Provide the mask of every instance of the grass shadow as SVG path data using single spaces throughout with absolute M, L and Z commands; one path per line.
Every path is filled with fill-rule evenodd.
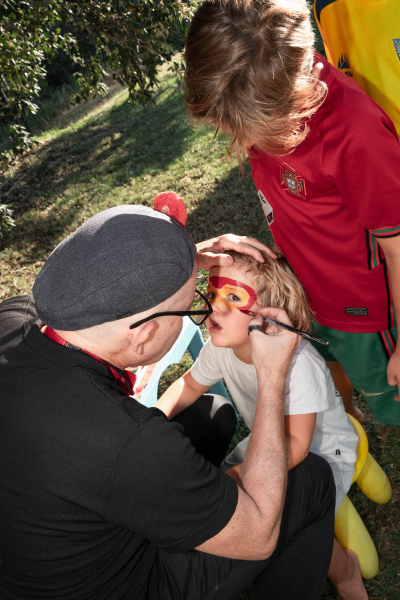
M 264 217 L 252 178 L 248 161 L 245 165 L 245 175 L 241 176 L 236 166 L 229 167 L 221 178 L 217 178 L 212 190 L 207 193 L 200 199 L 192 203 L 188 218 L 186 227 L 195 241 L 199 241 L 211 238 L 224 233 L 232 233 L 256 238 L 268 245 L 274 244 L 267 222 Z
M 106 208 L 115 189 L 124 187 L 147 173 L 151 176 L 168 169 L 169 165 L 184 152 L 191 133 L 183 110 L 181 93 L 174 80 L 169 80 L 156 100 L 156 106 L 139 107 L 128 102 L 125 91 L 120 91 L 114 99 L 115 103 L 109 103 L 92 115 L 61 132 L 37 150 L 7 184 L 12 193 L 1 201 L 10 203 L 19 220 L 17 228 L 4 236 L 3 248 L 37 245 L 37 251 L 32 259 L 49 252 L 59 240 L 67 235 L 78 214 L 93 201 L 97 208 L 94 212 Z M 21 176 L 23 170 L 23 180 L 12 189 Z
M 58 129 L 60 130 L 68 128 L 84 118 L 94 109 L 108 103 L 116 94 L 120 93 L 123 88 L 118 82 L 112 80 L 104 82 L 109 86 L 108 90 L 104 96 L 99 96 L 91 100 L 74 105 L 69 104 L 70 99 L 69 94 L 65 102 L 66 106 L 63 110 L 58 111 L 56 115 L 48 122 L 46 127 L 35 127 L 34 132 L 38 134 L 43 133 L 49 129 Z

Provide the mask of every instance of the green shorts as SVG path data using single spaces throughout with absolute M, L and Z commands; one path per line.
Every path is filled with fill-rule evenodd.
M 357 391 L 362 394 L 376 418 L 380 421 L 387 424 L 400 425 L 400 402 L 395 402 L 394 397 L 398 392 L 398 387 L 388 385 L 386 371 L 389 358 L 394 353 L 397 337 L 397 328 L 375 333 L 360 333 L 344 332 L 329 328 L 314 322 L 313 333 L 329 341 L 329 347 L 316 343 L 312 343 L 326 361 L 339 362 Z

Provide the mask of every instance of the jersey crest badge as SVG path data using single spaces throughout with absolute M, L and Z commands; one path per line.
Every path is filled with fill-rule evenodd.
M 267 200 L 261 190 L 259 190 L 258 193 L 259 198 L 265 215 L 265 217 L 269 225 L 271 225 L 274 221 L 273 215 L 273 211 L 272 207 Z
M 400 38 L 394 38 L 393 41 L 396 53 L 400 61 Z
M 340 57 L 338 61 L 338 69 L 345 73 L 348 77 L 353 77 L 353 74 L 351 70 L 350 62 L 346 54 L 343 53 Z
M 298 197 L 305 199 L 306 197 L 305 181 L 294 171 L 286 165 L 281 165 L 281 183 L 284 187 L 285 185 L 284 190 L 289 192 Z

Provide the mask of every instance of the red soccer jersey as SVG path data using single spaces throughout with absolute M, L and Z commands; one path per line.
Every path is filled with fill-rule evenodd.
M 317 61 L 323 64 L 321 78 L 328 86 L 328 96 L 311 120 L 309 136 L 290 154 L 276 158 L 254 150 L 249 151 L 253 178 L 276 245 L 282 249 L 306 290 L 317 321 L 323 325 L 339 330 L 354 332 L 376 332 L 393 327 L 394 316 L 384 255 L 377 242 L 377 237 L 391 237 L 400 234 L 400 147 L 394 125 L 384 111 L 362 91 L 356 83 L 333 67 L 321 56 L 317 54 Z

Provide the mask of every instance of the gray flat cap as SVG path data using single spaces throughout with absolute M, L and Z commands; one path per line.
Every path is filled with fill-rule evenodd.
M 33 286 L 33 294 L 38 315 L 45 324 L 55 329 L 70 331 L 83 329 L 105 322 L 120 319 L 152 308 L 170 297 L 186 283 L 192 274 L 196 253 L 195 245 L 186 231 L 176 220 L 165 214 L 143 206 L 119 206 L 101 212 L 90 219 L 56 247 L 43 266 Z

